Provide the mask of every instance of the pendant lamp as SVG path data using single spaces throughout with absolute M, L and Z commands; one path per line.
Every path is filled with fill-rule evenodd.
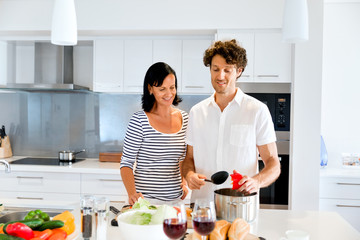
M 308 11 L 307 0 L 285 0 L 284 12 L 283 17 L 283 23 L 282 36 L 284 42 L 295 43 L 303 42 L 308 40 L 309 36 L 309 28 Z
M 51 43 L 56 45 L 69 46 L 77 44 L 77 23 L 75 7 L 74 0 L 54 0 L 54 6 L 52 19 L 51 38 Z

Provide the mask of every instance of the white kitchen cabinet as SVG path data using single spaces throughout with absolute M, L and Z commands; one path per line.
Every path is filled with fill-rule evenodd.
M 205 67 L 203 63 L 203 56 L 206 49 L 209 48 L 212 43 L 211 39 L 191 39 L 187 40 L 183 40 L 183 45 L 182 68 L 182 84 L 181 93 L 206 93 L 208 94 L 212 92 L 212 88 L 209 67 Z
M 129 40 L 124 40 L 124 92 L 133 93 L 143 93 L 143 84 L 145 75 L 148 69 L 152 64 L 152 40 L 148 39 L 133 39 Z
M 238 80 L 240 82 L 272 82 L 276 83 L 281 82 L 291 82 L 291 45 L 287 43 L 283 43 L 281 39 L 281 32 L 257 31 L 253 32 L 245 31 L 218 30 L 216 38 L 218 40 L 226 40 L 235 39 L 239 42 L 241 46 L 245 48 L 247 52 L 248 63 L 243 74 Z
M 0 192 L 0 198 L 24 199 L 28 199 L 40 201 L 52 200 L 56 200 L 60 199 L 77 201 L 79 200 L 80 186 L 80 174 L 62 173 L 27 172 L 22 172 L 12 171 L 11 173 L 5 174 L 1 177 Z
M 124 204 L 127 200 L 127 193 L 124 185 L 119 174 L 115 175 L 103 174 L 81 174 L 81 195 L 87 195 L 104 196 L 108 197 L 112 201 L 123 202 Z
M 320 210 L 329 211 L 336 211 L 341 215 L 349 222 L 360 232 L 360 223 L 359 219 L 360 213 L 360 178 L 329 177 L 320 177 L 320 200 L 319 202 Z
M 182 40 L 176 39 L 156 39 L 154 40 L 153 41 L 153 63 L 160 62 L 164 62 L 171 66 L 175 71 L 177 76 L 178 91 L 179 90 L 181 89 L 182 79 L 182 44 Z
M 117 39 L 99 39 L 94 41 L 94 82 L 93 87 L 94 91 L 99 92 L 123 92 L 124 64 L 124 41 Z

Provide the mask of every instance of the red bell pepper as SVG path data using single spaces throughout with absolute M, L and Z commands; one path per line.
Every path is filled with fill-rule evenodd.
M 26 225 L 22 223 L 16 222 L 18 223 L 9 224 L 6 228 L 6 230 L 7 234 L 18 237 L 28 240 L 34 237 L 34 234 L 32 229 Z
M 243 184 L 239 185 L 239 181 L 241 180 L 243 176 L 241 174 L 237 173 L 232 173 L 234 174 L 230 174 L 232 182 L 232 189 L 234 190 L 239 189 L 242 185 Z

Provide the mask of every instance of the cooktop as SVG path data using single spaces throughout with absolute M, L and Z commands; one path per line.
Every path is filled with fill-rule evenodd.
M 20 159 L 10 162 L 10 164 L 14 164 L 33 165 L 41 165 L 60 166 L 68 166 L 82 161 L 86 159 L 78 159 L 71 161 L 61 161 L 57 158 L 45 158 L 35 157 L 37 158 L 31 157 L 26 157 L 28 158 L 24 158 Z

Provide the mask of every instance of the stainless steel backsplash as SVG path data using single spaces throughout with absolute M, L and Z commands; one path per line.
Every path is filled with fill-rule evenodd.
M 78 156 L 85 157 L 98 158 L 99 152 L 122 151 L 123 143 L 128 122 L 133 113 L 141 109 L 141 94 L 102 94 L 90 92 L 0 92 L 0 125 L 5 125 L 10 138 L 13 154 L 20 156 L 32 156 L 57 157 L 60 150 L 75 150 L 86 149 L 86 153 Z M 188 112 L 193 105 L 209 96 L 207 95 L 180 95 L 183 100 L 178 107 Z

